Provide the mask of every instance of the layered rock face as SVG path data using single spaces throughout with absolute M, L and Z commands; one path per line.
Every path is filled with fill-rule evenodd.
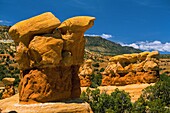
M 140 83 L 152 83 L 157 81 L 159 77 L 159 70 L 158 61 L 159 63 L 157 56 L 160 54 L 156 51 L 152 51 L 154 52 L 146 52 L 130 54 L 126 54 L 115 56 L 109 59 L 109 61 L 108 65 L 102 74 L 103 78 L 102 79 L 102 84 L 100 84 L 104 86 L 107 85 L 124 85 Z
M 80 83 L 81 87 L 90 87 L 91 83 L 92 85 L 91 78 L 92 73 L 93 75 L 92 62 L 94 62 L 90 59 L 89 59 L 85 61 L 84 65 L 80 67 L 79 71 L 80 73 L 79 72 Z
M 52 13 L 49 12 L 42 14 L 20 22 L 16 24 L 10 28 L 9 33 L 12 38 L 17 45 L 17 50 L 16 59 L 19 65 L 21 71 L 20 75 L 21 81 L 19 85 L 19 96 L 20 102 L 24 103 L 47 102 L 51 102 L 65 100 L 75 98 L 79 98 L 81 92 L 80 89 L 80 81 L 78 75 L 79 68 L 83 61 L 85 40 L 83 36 L 85 31 L 91 27 L 92 27 L 95 19 L 94 17 L 84 16 L 79 16 L 68 19 L 61 23 L 60 23 L 59 19 L 55 17 Z

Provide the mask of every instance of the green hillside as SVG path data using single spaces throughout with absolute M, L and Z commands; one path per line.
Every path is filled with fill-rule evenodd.
M 133 53 L 137 53 L 142 52 L 141 50 L 133 48 L 134 47 L 121 46 L 120 44 L 113 42 L 110 41 L 102 38 L 103 37 L 95 37 L 85 36 L 86 40 L 86 45 L 85 49 L 92 52 L 99 53 L 105 55 L 113 55 L 124 54 Z

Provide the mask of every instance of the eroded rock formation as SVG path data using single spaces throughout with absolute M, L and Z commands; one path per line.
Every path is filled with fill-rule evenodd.
M 80 81 L 78 75 L 79 68 L 83 61 L 85 41 L 84 37 L 84 32 L 91 27 L 92 27 L 95 19 L 94 17 L 84 16 L 79 16 L 68 19 L 61 23 L 52 13 L 48 12 L 43 14 L 42 14 L 20 22 L 16 24 L 10 28 L 9 33 L 12 38 L 17 45 L 17 50 L 16 59 L 19 65 L 21 71 L 20 75 L 21 81 L 19 85 L 19 96 L 20 102 L 24 103 L 47 102 L 51 102 L 65 100 L 75 98 L 79 98 L 81 92 L 80 87 Z
M 100 85 L 124 85 L 140 83 L 150 83 L 155 82 L 158 80 L 159 76 L 159 69 L 157 56 L 160 54 L 156 51 L 152 51 L 154 52 L 146 52 L 130 54 L 126 54 L 115 56 L 111 58 L 110 59 L 108 65 L 102 74 L 103 78 L 102 79 L 102 84 Z
M 14 95 L 15 95 L 14 83 L 15 79 L 16 78 L 3 78 L 2 81 L 4 83 L 5 87 L 5 89 L 3 93 L 2 94 L 2 99 L 8 98 Z
M 85 61 L 84 65 L 81 66 L 79 70 L 81 72 L 79 73 L 80 83 L 81 87 L 90 87 L 91 83 L 92 83 L 91 80 L 91 75 L 93 74 L 92 63 L 93 61 L 90 59 L 89 59 Z

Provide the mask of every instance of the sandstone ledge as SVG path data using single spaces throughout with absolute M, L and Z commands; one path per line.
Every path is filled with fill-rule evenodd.
M 73 102 L 75 103 L 69 102 L 62 102 L 46 103 L 30 104 L 19 104 L 19 95 L 17 94 L 13 96 L 12 97 L 1 100 L 0 101 L 0 109 L 2 110 L 1 113 L 6 113 L 10 111 L 16 111 L 18 113 L 93 113 L 91 109 L 89 104 L 84 102 L 83 103 L 79 102 Z

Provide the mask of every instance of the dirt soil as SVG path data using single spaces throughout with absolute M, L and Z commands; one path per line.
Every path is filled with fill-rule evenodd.
M 166 73 L 169 77 L 170 75 L 170 59 L 160 59 L 159 62 L 160 74 Z
M 120 90 L 126 90 L 124 91 L 129 93 L 131 97 L 131 101 L 134 102 L 139 98 L 141 94 L 143 89 L 151 85 L 154 85 L 154 83 L 150 83 L 152 84 L 135 84 L 123 86 L 101 86 L 97 88 L 99 88 L 101 92 L 107 92 L 105 93 L 110 94 L 117 88 Z M 84 92 L 82 91 L 86 91 L 87 87 L 81 87 L 81 91 Z

